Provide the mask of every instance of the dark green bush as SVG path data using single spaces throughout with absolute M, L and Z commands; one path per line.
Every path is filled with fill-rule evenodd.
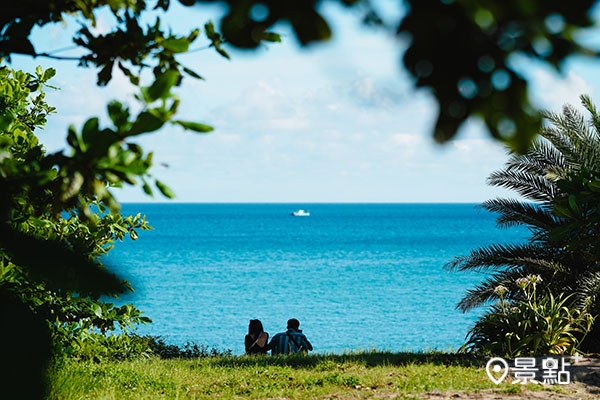
M 503 286 L 498 286 L 496 291 L 501 301 L 491 307 L 490 311 L 482 315 L 467 335 L 467 341 L 460 351 L 500 356 L 510 358 L 525 356 L 564 355 L 573 355 L 580 352 L 581 343 L 591 329 L 594 319 L 590 314 L 575 307 L 573 303 L 573 295 L 566 296 L 562 294 L 555 298 L 548 289 L 540 296 L 535 285 L 542 279 L 534 275 L 518 279 L 515 283 L 523 293 L 523 300 L 507 301 L 504 296 L 509 290 Z

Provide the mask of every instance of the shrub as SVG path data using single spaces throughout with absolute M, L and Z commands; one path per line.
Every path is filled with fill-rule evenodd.
M 220 350 L 216 348 L 189 342 L 181 346 L 166 343 L 162 337 L 148 335 L 142 336 L 130 333 L 108 334 L 81 329 L 77 323 L 63 325 L 60 329 L 68 332 L 60 333 L 63 337 L 68 339 L 59 340 L 55 337 L 55 346 L 61 346 L 55 353 L 71 359 L 96 362 L 130 360 L 144 358 L 157 357 L 163 359 L 188 359 L 227 356 L 233 355 L 231 350 Z
M 512 358 L 523 356 L 559 355 L 573 355 L 579 352 L 580 344 L 591 329 L 594 319 L 590 314 L 574 307 L 571 295 L 566 296 L 562 294 L 555 298 L 548 289 L 541 296 L 537 291 L 537 285 L 541 280 L 537 274 L 515 280 L 515 284 L 523 294 L 522 299 L 509 301 L 504 298 L 509 289 L 501 285 L 496 288 L 496 293 L 500 298 L 499 302 L 492 306 L 490 311 L 482 315 L 467 335 L 467 342 L 460 349 L 465 352 L 475 352 Z
M 201 345 L 191 342 L 187 342 L 181 347 L 171 344 L 167 344 L 163 338 L 159 336 L 143 336 L 138 339 L 146 341 L 153 355 L 155 355 L 163 359 L 171 359 L 178 358 L 187 359 L 213 357 L 226 356 L 232 356 L 232 350 L 227 350 L 221 351 L 214 347 L 210 348 L 205 345 Z

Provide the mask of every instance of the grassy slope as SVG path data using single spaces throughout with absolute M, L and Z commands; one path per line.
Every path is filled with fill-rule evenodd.
M 170 360 L 150 359 L 146 360 L 99 363 L 66 361 L 51 370 L 51 399 L 176 399 L 231 398 L 345 399 L 362 398 L 410 398 L 414 395 L 434 391 L 452 391 L 457 390 L 471 392 L 492 388 L 501 392 L 518 392 L 523 388 L 505 382 L 497 386 L 489 380 L 483 367 L 486 361 L 469 359 L 455 355 L 370 352 L 339 355 L 323 355 L 276 357 L 228 357 L 202 358 L 194 360 Z

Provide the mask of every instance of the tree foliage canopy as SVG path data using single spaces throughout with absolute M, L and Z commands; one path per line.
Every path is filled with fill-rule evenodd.
M 45 90 L 55 71 L 38 68 L 34 75 L 0 66 L 0 318 L 7 329 L 3 329 L 0 338 L 3 347 L 1 368 L 4 393 L 11 393 L 13 389 L 26 398 L 37 398 L 44 392 L 31 372 L 43 372 L 43 360 L 51 354 L 50 346 L 61 354 L 78 354 L 95 332 L 107 333 L 119 328 L 126 330 L 137 324 L 150 321 L 131 305 L 116 306 L 101 299 L 100 295 L 114 295 L 131 288 L 128 283 L 119 279 L 106 268 L 101 257 L 111 249 L 114 242 L 129 236 L 135 240 L 139 229 L 148 229 L 145 218 L 140 215 L 126 217 L 114 210 L 107 209 L 105 202 L 111 202 L 108 187 L 119 180 L 115 178 L 108 179 L 109 174 L 128 174 L 135 176 L 145 173 L 151 164 L 129 145 L 118 142 L 110 143 L 104 152 L 89 152 L 85 145 L 95 133 L 93 123 L 88 121 L 80 136 L 74 127 L 70 131 L 81 143 L 72 142 L 71 154 L 47 153 L 38 139 L 39 132 L 55 109 L 45 102 Z
M 376 0 L 327 0 L 358 9 L 365 23 L 386 28 L 409 42 L 402 62 L 414 78 L 415 86 L 429 89 L 437 101 L 439 110 L 432 136 L 441 143 L 450 140 L 469 117 L 476 116 L 482 118 L 492 136 L 520 152 L 524 152 L 541 126 L 541 115 L 530 102 L 528 80 L 519 74 L 514 64 L 514 57 L 520 55 L 537 60 L 559 70 L 564 60 L 573 55 L 598 56 L 598 50 L 586 47 L 579 35 L 594 24 L 591 15 L 596 0 L 569 2 L 557 0 L 405 0 L 397 5 L 407 10 L 399 21 L 387 21 Z M 135 84 L 139 83 L 138 69 L 151 67 L 156 77 L 168 71 L 176 71 L 179 80 L 183 74 L 199 77 L 197 73 L 182 65 L 176 59 L 176 55 L 186 51 L 199 34 L 198 29 L 181 38 L 168 33 L 157 18 L 155 25 L 143 27 L 140 16 L 153 10 L 168 11 L 173 0 L 140 1 L 136 0 L 25 0 L 4 11 L 0 17 L 0 58 L 16 53 L 34 56 L 54 56 L 37 52 L 29 36 L 33 27 L 61 21 L 66 14 L 80 14 L 83 18 L 82 27 L 72 40 L 86 52 L 78 58 L 79 64 L 99 67 L 98 84 L 104 85 L 111 79 L 115 66 Z M 205 26 L 205 33 L 214 48 L 223 55 L 228 56 L 222 46 L 226 43 L 240 48 L 255 48 L 263 41 L 279 41 L 279 36 L 272 31 L 280 21 L 291 25 L 298 40 L 303 45 L 329 39 L 331 35 L 330 16 L 324 15 L 320 6 L 326 0 L 178 0 L 183 6 L 200 7 L 206 3 L 221 3 L 228 6 L 219 24 L 220 33 L 211 25 Z M 102 7 L 109 7 L 117 22 L 112 32 L 94 35 L 90 29 L 95 23 L 95 13 Z

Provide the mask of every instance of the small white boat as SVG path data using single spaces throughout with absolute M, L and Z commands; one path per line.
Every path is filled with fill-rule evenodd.
M 290 214 L 297 217 L 304 216 L 310 216 L 310 212 L 307 211 L 302 209 L 298 209 L 300 210 L 294 211 Z

